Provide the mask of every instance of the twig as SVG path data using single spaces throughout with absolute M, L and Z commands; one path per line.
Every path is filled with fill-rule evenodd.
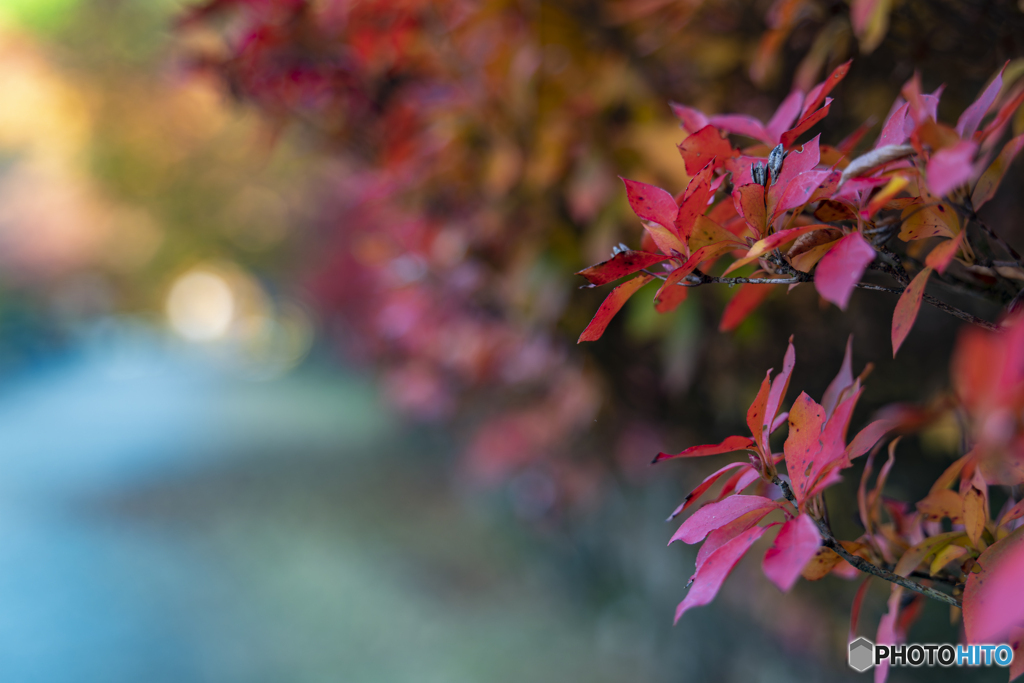
M 771 285 L 813 282 L 813 276 L 793 269 L 793 276 L 788 278 L 758 278 L 710 276 L 699 271 L 695 271 L 680 281 L 678 285 L 688 287 L 696 287 L 708 284 L 726 284 L 730 286 L 740 284 L 762 284 Z M 953 306 L 925 293 L 922 298 L 931 305 L 957 318 L 991 331 L 997 331 L 999 326 Z M 861 282 L 854 285 L 858 288 L 901 295 L 905 288 L 892 288 Z M 668 278 L 668 273 L 658 273 L 644 268 L 641 272 L 662 280 Z M 900 277 L 892 266 L 884 263 L 881 269 L 899 279 Z
M 831 549 L 850 564 L 861 571 L 898 585 L 928 597 L 961 608 L 961 602 L 952 596 L 893 573 L 852 554 L 844 548 L 840 542 L 836 540 L 827 524 L 822 520 L 813 518 L 823 538 L 823 545 Z M 771 481 L 781 488 L 786 499 L 799 509 L 799 505 L 788 483 L 777 475 Z

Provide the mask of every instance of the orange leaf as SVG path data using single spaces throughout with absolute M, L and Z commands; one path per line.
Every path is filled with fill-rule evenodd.
M 1024 148 L 1024 135 L 1020 135 L 1008 141 L 997 157 L 982 174 L 975 185 L 971 197 L 972 204 L 976 210 L 989 201 L 994 195 L 1010 165 L 1019 152 Z
M 766 219 L 765 192 L 764 187 L 756 183 L 750 183 L 735 188 L 732 195 L 736 210 L 744 219 L 756 236 L 760 236 L 766 233 Z
M 963 494 L 963 517 L 966 533 L 975 547 L 979 547 L 979 542 L 984 531 L 987 518 L 987 512 L 985 508 L 985 498 L 983 493 L 973 486 Z
M 896 305 L 893 318 L 891 335 L 894 357 L 910 331 L 918 314 L 928 278 L 932 272 L 932 268 L 925 268 L 915 277 L 901 295 Z
M 954 491 L 946 489 L 931 492 L 926 498 L 917 503 L 917 508 L 924 516 L 933 520 L 940 520 L 944 517 L 948 517 L 954 523 L 962 523 L 963 502 L 960 496 Z
M 927 256 L 926 261 L 927 266 L 934 269 L 941 274 L 943 274 L 960 247 L 966 233 L 962 231 L 952 240 L 944 241 L 934 248 Z
M 578 339 L 578 343 L 586 341 L 596 341 L 602 336 L 611 320 L 625 304 L 631 296 L 642 287 L 653 279 L 653 275 L 643 274 L 620 285 L 611 291 L 599 308 L 593 319 Z

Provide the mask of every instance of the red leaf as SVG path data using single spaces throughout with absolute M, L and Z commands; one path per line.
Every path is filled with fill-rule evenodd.
M 859 233 L 855 232 L 840 239 L 832 249 L 818 263 L 815 273 L 815 286 L 820 295 L 827 300 L 837 305 L 840 309 L 845 310 L 852 292 L 866 268 L 875 258 L 875 250 Z
M 956 254 L 962 243 L 965 235 L 965 231 L 961 230 L 954 239 L 942 242 L 931 251 L 926 258 L 926 265 L 930 268 L 932 268 L 942 275 Z
M 701 112 L 697 110 L 674 102 L 670 102 L 670 107 L 673 113 L 680 121 L 685 130 L 689 133 L 695 132 L 703 128 L 709 124 L 707 117 Z
M 735 451 L 748 449 L 754 443 L 752 439 L 744 436 L 730 436 L 725 439 L 719 444 L 713 444 L 694 446 L 674 455 L 661 452 L 653 462 L 658 462 L 669 459 L 682 458 L 700 457 L 725 453 Z
M 986 549 L 977 559 L 978 572 L 969 573 L 963 595 L 963 613 L 966 635 L 969 643 L 993 643 L 1004 642 L 1011 628 L 1024 626 L 1024 590 L 1020 590 L 1024 582 L 1024 526 Z
M 851 618 L 849 634 L 849 639 L 851 642 L 857 638 L 857 627 L 861 609 L 864 598 L 867 593 L 867 589 L 870 583 L 871 578 L 870 576 L 861 584 L 856 593 L 851 608 Z
M 730 144 L 713 125 L 709 125 L 689 136 L 678 146 L 688 175 L 694 176 L 714 159 L 713 169 L 723 165 L 725 160 L 733 156 L 733 150 Z
M 710 503 L 700 508 L 680 526 L 669 542 L 682 541 L 688 544 L 693 544 L 704 540 L 709 533 L 742 516 L 755 511 L 764 511 L 765 515 L 781 507 L 779 503 L 761 496 L 741 495 L 734 495 L 718 502 Z
M 829 112 L 831 102 L 831 98 L 826 98 L 824 106 L 813 113 L 802 117 L 794 128 L 782 134 L 779 141 L 787 148 L 791 147 L 801 135 L 822 120 Z
M 730 470 L 740 467 L 749 467 L 748 463 L 740 462 L 731 463 L 721 468 L 707 477 L 692 491 L 686 496 L 682 504 L 673 511 L 666 521 L 670 521 L 683 512 L 698 500 L 700 496 L 716 483 L 720 477 Z
M 850 60 L 845 63 L 840 65 L 832 72 L 828 78 L 813 88 L 808 94 L 800 114 L 803 118 L 810 112 L 818 109 L 826 97 L 832 90 L 848 73 L 852 60 Z
M 612 290 L 601 305 L 590 323 L 578 339 L 578 343 L 586 341 L 596 341 L 601 337 L 611 320 L 634 293 L 654 278 L 650 275 L 643 274 L 626 282 Z
M 767 131 L 761 121 L 745 115 L 732 114 L 709 116 L 709 123 L 715 127 L 730 133 L 747 137 L 773 145 L 778 143 Z
M 834 412 L 829 416 L 821 436 L 821 451 L 815 459 L 813 472 L 810 476 L 811 487 L 807 494 L 808 498 L 840 479 L 837 472 L 850 464 L 846 456 L 846 437 L 852 413 L 863 389 L 859 389 L 839 403 Z
M 726 306 L 719 328 L 721 332 L 733 330 L 748 317 L 779 285 L 753 284 L 743 284 Z
M 677 212 L 674 222 L 675 229 L 681 240 L 687 242 L 697 218 L 705 213 L 708 207 L 708 200 L 711 194 L 711 177 L 714 169 L 710 160 L 707 165 L 690 180 L 685 191 L 683 200 Z
M 771 390 L 770 369 L 766 375 L 754 400 L 749 407 L 746 416 L 746 422 L 754 438 L 755 444 L 763 454 L 769 452 L 762 444 L 764 440 L 762 433 L 762 426 L 765 421 L 765 415 L 768 399 Z
M 916 320 L 928 279 L 933 269 L 927 267 L 915 277 L 901 295 L 896 305 L 893 318 L 891 334 L 894 358 Z
M 580 271 L 576 274 L 583 276 L 593 285 L 603 285 L 644 269 L 668 259 L 666 255 L 630 250 L 618 253 L 610 259 Z
M 782 133 L 789 129 L 801 111 L 801 106 L 804 101 L 803 93 L 794 89 L 780 105 L 772 117 L 765 126 L 765 130 L 772 144 L 777 144 Z
M 708 557 L 695 576 L 693 584 L 684 600 L 678 605 L 675 616 L 676 623 L 685 612 L 694 607 L 705 605 L 713 600 L 730 572 L 754 542 L 756 542 L 765 531 L 765 527 L 754 526 L 723 545 Z
M 1002 87 L 1003 81 L 1002 76 L 1009 62 L 1007 62 L 984 91 L 979 96 L 959 117 L 956 128 L 957 134 L 964 139 L 971 139 L 978 128 L 982 120 L 991 108 Z
M 685 286 L 676 285 L 668 287 L 662 286 L 656 294 L 654 301 L 655 309 L 658 313 L 665 314 L 669 313 L 675 310 L 679 305 L 685 301 L 688 295 L 689 288 Z
M 970 180 L 973 172 L 972 161 L 978 145 L 973 142 L 964 140 L 949 148 L 940 150 L 934 153 L 928 162 L 926 169 L 929 189 L 938 197 L 943 197 L 954 189 Z
M 620 178 L 625 183 L 629 203 L 635 214 L 642 219 L 656 223 L 674 232 L 675 219 L 678 212 L 678 207 L 673 196 L 662 188 L 636 181 Z
M 784 523 L 778 534 L 772 547 L 768 549 L 763 561 L 763 569 L 766 576 L 784 592 L 788 592 L 800 576 L 803 569 L 816 553 L 822 542 L 822 538 L 815 524 L 808 515 L 803 514 Z

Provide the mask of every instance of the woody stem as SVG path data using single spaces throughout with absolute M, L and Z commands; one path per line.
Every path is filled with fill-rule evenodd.
M 840 542 L 835 539 L 827 523 L 820 519 L 813 518 L 823 538 L 823 545 L 832 550 L 850 564 L 859 570 L 908 589 L 928 597 L 961 608 L 961 602 L 954 597 L 901 576 L 873 564 L 864 559 L 854 555 L 845 549 Z M 776 475 L 771 481 L 781 488 L 786 499 L 794 505 L 799 506 L 796 498 L 787 482 Z

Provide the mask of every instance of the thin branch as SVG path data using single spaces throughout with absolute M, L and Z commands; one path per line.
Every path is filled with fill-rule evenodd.
M 788 278 L 756 278 L 711 276 L 699 271 L 695 271 L 680 281 L 678 285 L 688 287 L 696 287 L 708 284 L 726 284 L 731 286 L 741 284 L 762 284 L 771 285 L 813 282 L 813 275 L 790 269 L 793 275 Z M 962 320 L 991 331 L 997 331 L 999 326 L 948 304 L 928 294 L 924 294 L 922 299 L 931 305 Z M 861 282 L 854 285 L 858 288 L 901 295 L 905 288 L 892 288 Z M 894 267 L 882 261 L 881 269 L 899 280 L 903 280 Z M 644 268 L 641 272 L 662 280 L 667 279 L 669 273 L 658 273 Z
M 829 527 L 823 520 L 813 518 L 823 538 L 823 545 L 831 549 L 850 564 L 861 571 L 898 585 L 928 597 L 961 608 L 961 602 L 952 596 L 893 573 L 870 562 L 852 554 L 834 537 Z M 781 488 L 786 499 L 799 508 L 798 503 L 788 483 L 777 475 L 771 481 Z

